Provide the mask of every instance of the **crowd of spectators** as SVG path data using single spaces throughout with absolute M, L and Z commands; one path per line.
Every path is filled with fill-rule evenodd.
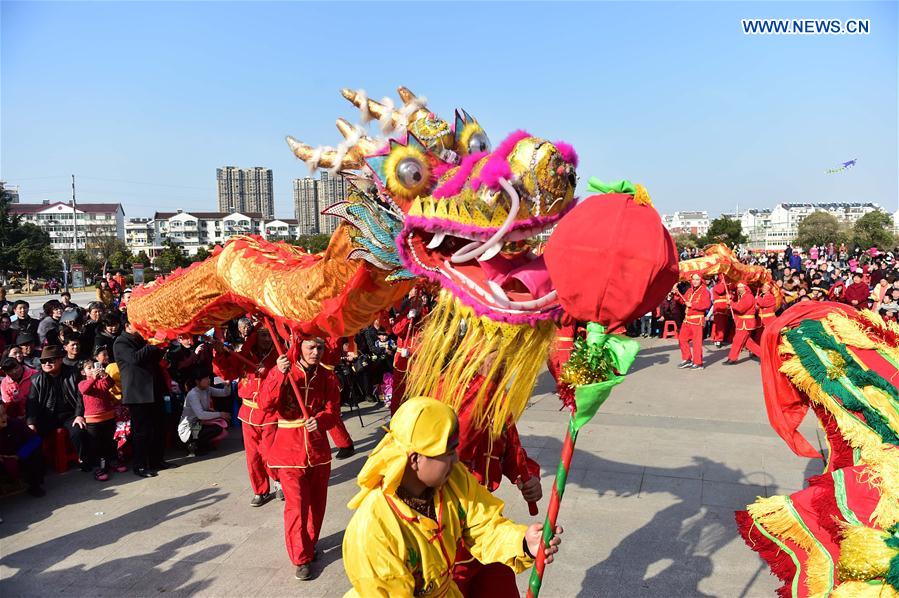
M 806 301 L 828 301 L 846 304 L 858 309 L 870 309 L 880 314 L 884 319 L 895 321 L 899 318 L 899 248 L 883 251 L 876 247 L 866 249 L 830 244 L 801 249 L 788 245 L 784 251 L 758 251 L 738 250 L 737 255 L 742 263 L 762 266 L 770 270 L 774 284 L 782 292 L 783 302 L 777 313 L 781 313 L 795 303 Z M 628 331 L 635 336 L 661 336 L 666 321 L 674 321 L 679 329 L 684 317 L 684 306 L 673 290 L 656 309 L 631 325 Z M 702 256 L 701 249 L 684 249 L 679 256 L 682 260 Z M 716 282 L 710 279 L 706 282 L 711 288 Z M 686 290 L 687 283 L 683 282 L 681 291 Z

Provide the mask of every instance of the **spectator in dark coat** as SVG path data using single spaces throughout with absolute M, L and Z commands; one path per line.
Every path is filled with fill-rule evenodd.
M 39 322 L 37 330 L 39 342 L 42 345 L 48 344 L 53 345 L 58 344 L 60 323 L 64 309 L 61 302 L 57 300 L 51 300 L 46 302 L 43 306 L 44 318 Z
M 135 475 L 142 477 L 156 477 L 156 470 L 176 467 L 164 460 L 164 423 L 165 419 L 164 396 L 168 392 L 160 364 L 163 354 L 162 349 L 147 343 L 131 324 L 126 321 L 124 332 L 117 337 L 114 344 L 117 365 L 120 371 L 123 396 L 122 404 L 129 408 L 131 415 L 131 427 L 133 447 L 133 468 Z
M 11 329 L 20 332 L 29 332 L 37 335 L 38 320 L 31 318 L 28 312 L 30 306 L 29 303 L 23 300 L 17 300 L 13 305 L 13 310 L 15 317 L 11 324 Z
M 119 315 L 113 311 L 108 311 L 102 318 L 94 339 L 94 344 L 92 350 L 94 354 L 99 347 L 106 347 L 112 362 L 116 362 L 115 342 L 121 331 L 121 321 Z
M 88 359 L 92 357 L 94 353 L 96 336 L 103 327 L 102 320 L 105 310 L 104 304 L 97 302 L 92 302 L 88 305 L 87 314 L 87 318 L 82 329 L 81 350 L 81 359 Z
M 675 322 L 679 329 L 683 321 L 685 313 L 684 305 L 676 299 L 673 292 L 669 292 L 666 298 L 660 306 L 659 312 L 661 320 L 665 321 L 670 320 Z
M 85 456 L 85 421 L 78 407 L 80 400 L 78 388 L 78 374 L 76 370 L 63 364 L 64 353 L 59 346 L 46 346 L 40 356 L 40 371 L 32 377 L 30 390 L 26 405 L 26 424 L 44 439 L 51 438 L 58 428 L 66 429 L 77 452 L 80 460 Z

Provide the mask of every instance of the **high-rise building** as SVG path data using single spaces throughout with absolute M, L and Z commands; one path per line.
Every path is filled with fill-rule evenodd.
M 336 229 L 339 222 L 339 218 L 320 213 L 328 207 L 345 199 L 347 194 L 347 183 L 343 177 L 322 171 L 318 180 L 309 177 L 294 180 L 294 200 L 295 212 L 300 234 L 332 234 Z
M 319 206 L 317 181 L 311 177 L 306 177 L 301 179 L 295 179 L 293 183 L 293 194 L 295 211 L 295 215 L 298 222 L 299 231 L 300 235 L 315 234 L 319 233 L 318 226 Z
M 218 208 L 220 212 L 230 213 L 235 212 L 247 212 L 260 213 L 269 218 L 273 217 L 274 208 L 273 193 L 273 177 L 271 169 L 256 167 L 245 169 L 232 166 L 228 166 L 217 169 Z
M 318 196 L 319 200 L 319 233 L 331 235 L 336 229 L 340 219 L 335 216 L 324 215 L 322 212 L 333 204 L 343 201 L 346 197 L 346 180 L 340 175 L 333 176 L 328 172 L 323 170 L 320 175 Z

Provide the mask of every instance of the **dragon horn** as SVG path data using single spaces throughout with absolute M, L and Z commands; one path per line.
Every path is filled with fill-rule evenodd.
M 364 130 L 351 124 L 343 118 L 338 118 L 336 122 L 337 127 L 343 137 L 349 140 L 358 139 L 348 153 L 359 154 L 360 157 L 374 154 L 379 148 L 378 143 L 364 132 Z
M 404 86 L 397 87 L 398 94 L 405 105 L 409 104 L 417 98 L 413 92 Z
M 385 114 L 389 114 L 393 125 L 395 128 L 402 124 L 402 120 L 401 116 L 397 111 L 374 100 L 368 99 L 364 93 L 345 88 L 341 90 L 341 94 L 363 112 L 363 116 L 367 115 L 374 119 L 381 120 Z M 363 117 L 363 121 L 367 120 Z
M 341 160 L 338 161 L 338 152 L 332 148 L 314 148 L 287 135 L 286 140 L 294 155 L 307 164 L 311 170 L 318 168 L 335 169 L 333 168 L 348 169 L 358 169 L 362 167 L 364 161 L 360 153 L 351 151 L 346 153 Z

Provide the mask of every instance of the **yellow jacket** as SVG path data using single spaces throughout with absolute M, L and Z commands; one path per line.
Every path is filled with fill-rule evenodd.
M 113 362 L 106 366 L 105 370 L 113 382 L 113 386 L 110 390 L 110 392 L 116 400 L 122 401 L 121 375 L 117 363 Z
M 343 543 L 343 563 L 353 587 L 344 597 L 411 597 L 462 596 L 452 579 L 452 568 L 459 539 L 463 539 L 473 556 L 483 563 L 500 562 L 510 567 L 517 573 L 533 565 L 533 560 L 524 553 L 523 540 L 527 527 L 504 518 L 502 514 L 504 503 L 485 490 L 462 464 L 457 463 L 451 473 L 448 482 L 435 493 L 435 509 L 439 515 L 437 522 L 418 513 L 394 496 L 377 489 L 367 495 L 352 518 L 346 530 Z

